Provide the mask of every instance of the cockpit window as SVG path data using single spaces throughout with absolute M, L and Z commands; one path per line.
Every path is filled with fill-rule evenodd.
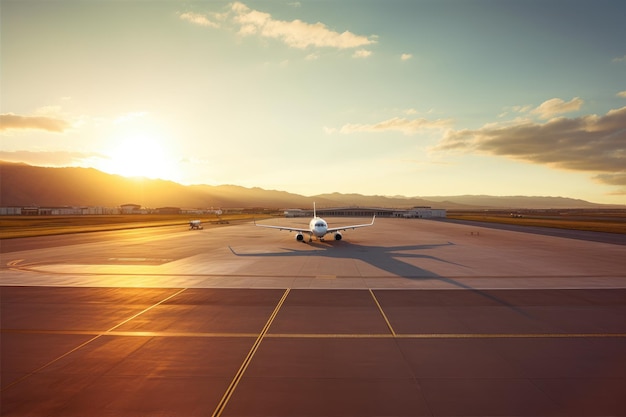
M 317 222 L 315 225 L 315 227 L 323 227 L 324 225 L 325 224 L 321 222 Z

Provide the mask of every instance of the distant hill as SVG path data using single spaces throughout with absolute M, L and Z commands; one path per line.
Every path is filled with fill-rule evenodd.
M 583 208 L 608 207 L 580 200 L 558 197 L 534 197 L 516 196 L 510 197 L 476 196 L 393 197 L 335 193 L 312 196 L 304 196 L 283 191 L 249 188 L 233 185 L 221 185 L 217 186 L 203 185 L 184 186 L 175 182 L 140 178 L 130 178 L 108 174 L 91 168 L 53 168 L 32 166 L 25 164 L 0 161 L 0 206 L 97 206 L 114 207 L 130 203 L 152 208 L 169 206 L 189 208 L 200 208 L 219 207 L 310 208 L 315 200 L 318 207 L 365 206 L 403 208 L 422 206 L 451 209 L 508 208 Z
M 499 196 L 477 195 L 450 196 L 428 196 L 423 198 L 432 202 L 445 205 L 450 202 L 467 206 L 490 208 L 490 207 L 503 208 L 524 208 L 528 209 L 565 208 L 590 208 L 605 207 L 606 205 L 595 204 L 584 200 L 560 197 L 528 196 Z
M 358 194 L 349 194 L 334 193 L 330 194 L 322 194 L 315 197 L 316 201 L 327 200 L 333 203 L 330 205 L 341 206 L 374 207 L 412 208 L 410 207 L 424 206 L 428 207 L 435 206 L 439 208 L 454 208 L 458 209 L 471 208 L 475 208 L 462 204 L 458 204 L 452 201 L 448 202 L 445 207 L 441 204 L 436 203 L 420 197 L 400 197 L 396 196 L 392 197 L 382 196 L 369 196 Z

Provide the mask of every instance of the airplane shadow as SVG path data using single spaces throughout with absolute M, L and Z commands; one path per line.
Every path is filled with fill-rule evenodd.
M 280 248 L 284 251 L 278 252 L 248 253 L 239 253 L 229 246 L 230 251 L 236 256 L 241 257 L 281 258 L 310 256 L 334 259 L 359 260 L 398 277 L 414 280 L 418 279 L 429 280 L 435 279 L 461 289 L 470 291 L 495 303 L 507 307 L 528 318 L 528 313 L 486 291 L 474 288 L 469 285 L 451 278 L 445 277 L 402 260 L 421 259 L 427 259 L 458 266 L 467 269 L 465 265 L 445 260 L 435 256 L 413 252 L 426 251 L 436 248 L 446 247 L 456 245 L 451 242 L 427 245 L 407 245 L 386 247 L 380 246 L 366 246 L 351 242 L 334 241 L 316 241 L 306 244 L 312 249 L 302 249 Z
M 282 248 L 282 252 L 246 253 L 237 253 L 232 247 L 228 247 L 234 255 L 240 257 L 263 257 L 278 258 L 311 256 L 338 259 L 360 260 L 377 268 L 397 276 L 410 279 L 429 278 L 441 278 L 440 276 L 432 272 L 403 261 L 400 259 L 431 259 L 441 262 L 462 266 L 433 256 L 422 254 L 406 253 L 412 251 L 423 251 L 435 248 L 454 245 L 451 241 L 444 244 L 422 245 L 409 245 L 388 247 L 376 246 L 366 246 L 344 241 L 315 241 L 307 244 L 311 249 L 300 249 Z

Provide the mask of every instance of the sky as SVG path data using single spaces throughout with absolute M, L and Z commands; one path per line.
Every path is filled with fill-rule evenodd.
M 496 195 L 561 196 L 601 203 L 626 204 L 626 1 L 620 0 L 298 0 L 238 1 L 146 0 L 72 1 L 0 0 L 0 160 L 56 167 L 91 167 L 113 174 L 165 179 L 185 184 L 229 184 L 287 191 L 309 196 L 334 192 L 393 196 Z

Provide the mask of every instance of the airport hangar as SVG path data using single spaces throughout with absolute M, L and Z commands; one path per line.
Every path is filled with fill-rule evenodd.
M 415 207 L 408 209 L 386 208 L 358 207 L 317 208 L 316 214 L 321 217 L 370 217 L 374 216 L 388 218 L 446 218 L 446 209 L 436 209 L 425 207 Z M 313 209 L 285 209 L 284 212 L 285 217 L 313 217 Z

